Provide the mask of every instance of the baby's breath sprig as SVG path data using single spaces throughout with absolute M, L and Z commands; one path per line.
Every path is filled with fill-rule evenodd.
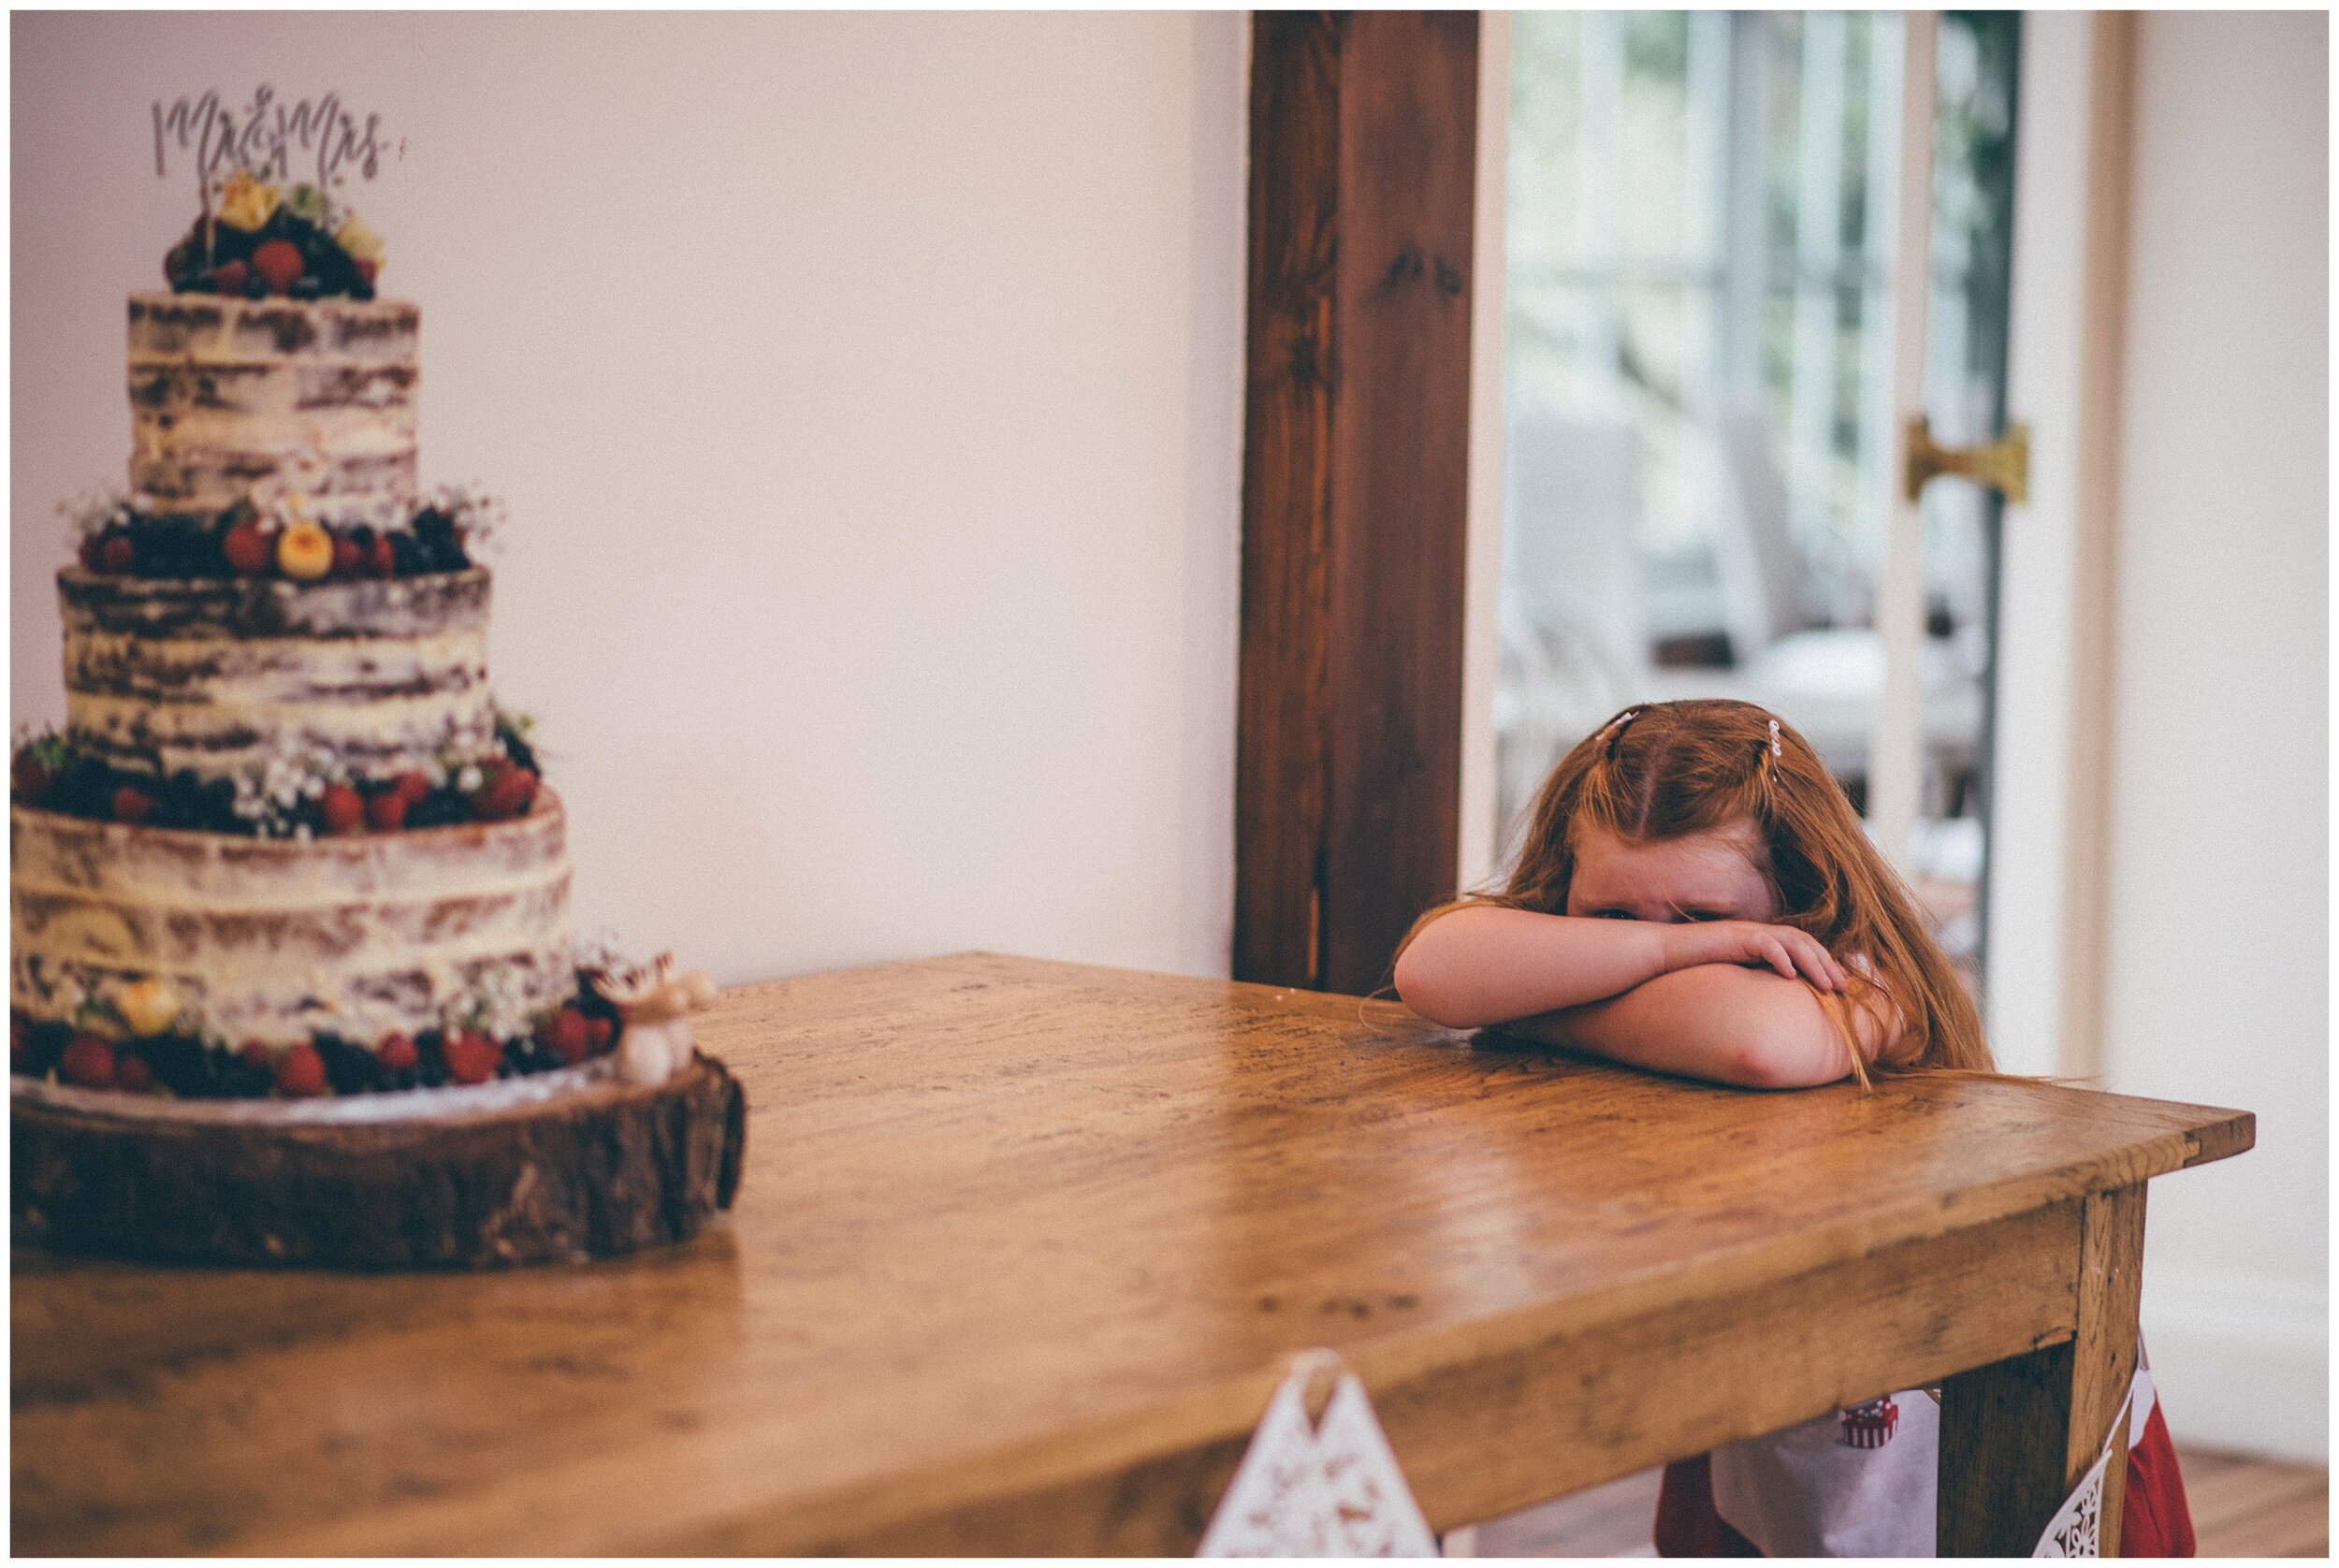
M 482 549 L 495 541 L 509 514 L 505 502 L 500 497 L 470 486 L 442 485 L 431 491 L 426 508 L 446 515 L 463 534 L 465 551 L 475 559 Z
M 91 491 L 59 502 L 56 511 L 66 525 L 69 547 L 76 555 L 86 542 L 111 528 L 126 528 L 140 510 L 133 497 L 118 486 Z

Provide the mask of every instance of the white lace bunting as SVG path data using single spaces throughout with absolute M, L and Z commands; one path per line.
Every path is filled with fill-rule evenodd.
M 2080 1483 L 2050 1520 L 2031 1556 L 2035 1558 L 2097 1558 L 2101 1556 L 2101 1512 L 2106 1477 L 2115 1441 L 2122 1430 L 2122 1419 L 2132 1408 L 2134 1394 L 2132 1381 L 2129 1395 L 2114 1416 L 2099 1454 Z
M 1439 1550 L 1358 1378 L 1328 1349 L 1302 1355 L 1271 1398 L 1198 1550 L 1199 1557 L 1436 1557 Z M 1316 1374 L 1337 1373 L 1335 1388 L 1320 1420 L 1311 1424 L 1306 1408 L 1306 1389 Z

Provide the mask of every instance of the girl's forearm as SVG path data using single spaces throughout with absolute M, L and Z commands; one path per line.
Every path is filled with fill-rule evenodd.
M 1615 997 L 1665 972 L 1669 965 L 1668 927 L 1652 922 L 1548 915 L 1492 906 L 1464 906 L 1438 918 L 1417 934 L 1397 961 L 1394 979 L 1400 996 L 1418 1013 L 1450 1027 L 1470 1028 L 1508 1022 Z
M 1781 1088 L 1815 1086 L 1846 1078 L 1852 1070 L 1848 1047 L 1813 989 L 1803 981 L 1735 965 L 1708 964 L 1674 970 L 1616 997 L 1509 1024 L 1512 1032 L 1657 1071 L 1747 1087 Z

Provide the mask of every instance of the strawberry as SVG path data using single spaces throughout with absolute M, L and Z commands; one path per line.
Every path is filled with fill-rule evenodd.
M 583 1060 L 589 1053 L 591 1046 L 591 1032 L 585 1015 L 573 1005 L 564 1005 L 547 1021 L 539 1033 L 539 1040 L 565 1065 L 574 1065 Z
M 276 552 L 273 544 L 255 522 L 247 521 L 231 528 L 222 539 L 223 552 L 231 570 L 240 576 L 267 575 L 274 563 Z
M 104 539 L 98 551 L 98 570 L 109 574 L 121 574 L 129 572 L 135 563 L 136 556 L 135 546 L 126 535 L 115 534 Z
M 115 1067 L 115 1086 L 124 1091 L 136 1093 L 147 1090 L 153 1084 L 153 1071 L 143 1056 L 125 1052 L 118 1057 Z
M 366 804 L 358 792 L 348 785 L 339 783 L 327 786 L 320 802 L 327 833 L 339 835 L 363 832 L 367 815 Z
M 495 1076 L 501 1055 L 500 1048 L 486 1035 L 475 1031 L 452 1031 L 445 1038 L 443 1049 L 450 1076 L 458 1083 L 471 1084 L 485 1082 Z
M 365 814 L 369 826 L 375 832 L 394 832 L 402 829 L 409 802 L 407 797 L 395 783 L 388 789 L 367 799 L 365 803 Z
M 604 1015 L 595 1015 L 588 1020 L 590 1054 L 599 1055 L 608 1051 L 614 1043 L 616 1030 L 614 1022 Z
M 393 542 L 387 534 L 376 534 L 367 548 L 365 568 L 374 577 L 387 578 L 396 575 L 397 559 Z
M 249 274 L 249 268 L 244 260 L 235 259 L 219 264 L 212 271 L 213 288 L 220 295 L 240 296 L 243 293 Z
M 372 257 L 352 258 L 355 269 L 358 275 L 369 287 L 374 284 L 378 274 L 378 260 Z
M 409 806 L 419 802 L 430 793 L 431 786 L 426 776 L 417 770 L 409 770 L 399 775 L 393 781 L 393 788 L 405 798 Z
M 114 1083 L 116 1075 L 116 1058 L 112 1046 L 101 1037 L 86 1034 L 76 1037 L 65 1048 L 59 1066 L 60 1074 L 66 1082 L 87 1087 L 105 1088 Z
M 154 805 L 153 797 L 131 786 L 124 785 L 116 789 L 111 803 L 111 814 L 114 820 L 134 825 L 143 822 Z
M 253 270 L 264 278 L 271 293 L 283 294 L 303 271 L 303 258 L 298 248 L 287 240 L 276 240 L 264 243 L 254 252 L 250 263 Z
M 279 1093 L 288 1097 L 312 1097 L 327 1093 L 327 1082 L 323 1058 L 312 1044 L 304 1041 L 292 1046 L 275 1061 L 275 1082 Z
M 483 820 L 497 820 L 523 816 L 530 806 L 538 781 L 537 776 L 529 770 L 509 766 L 487 782 L 476 797 L 476 806 Z
M 84 537 L 78 555 L 84 569 L 94 573 L 101 570 L 106 536 L 100 533 L 93 533 Z
M 393 1032 L 383 1038 L 376 1049 L 377 1059 L 383 1067 L 393 1072 L 403 1072 L 415 1067 L 418 1061 L 418 1053 L 412 1039 L 403 1033 Z
M 330 574 L 341 577 L 354 576 L 358 573 L 365 558 L 365 551 L 355 540 L 344 536 L 335 536 L 332 546 L 333 553 Z

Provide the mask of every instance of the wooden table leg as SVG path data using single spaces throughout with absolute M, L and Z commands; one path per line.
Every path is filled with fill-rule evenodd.
M 2076 1331 L 2073 1339 L 1954 1376 L 1943 1384 L 1937 1522 L 1939 1556 L 2019 1556 L 2029 1555 L 2050 1518 L 2095 1461 L 2133 1378 L 2145 1207 L 2145 1187 L 2140 1183 L 2085 1198 L 2082 1210 Z M 2107 1473 L 2102 1505 L 2101 1555 L 2117 1555 L 2126 1475 L 2124 1420 Z

